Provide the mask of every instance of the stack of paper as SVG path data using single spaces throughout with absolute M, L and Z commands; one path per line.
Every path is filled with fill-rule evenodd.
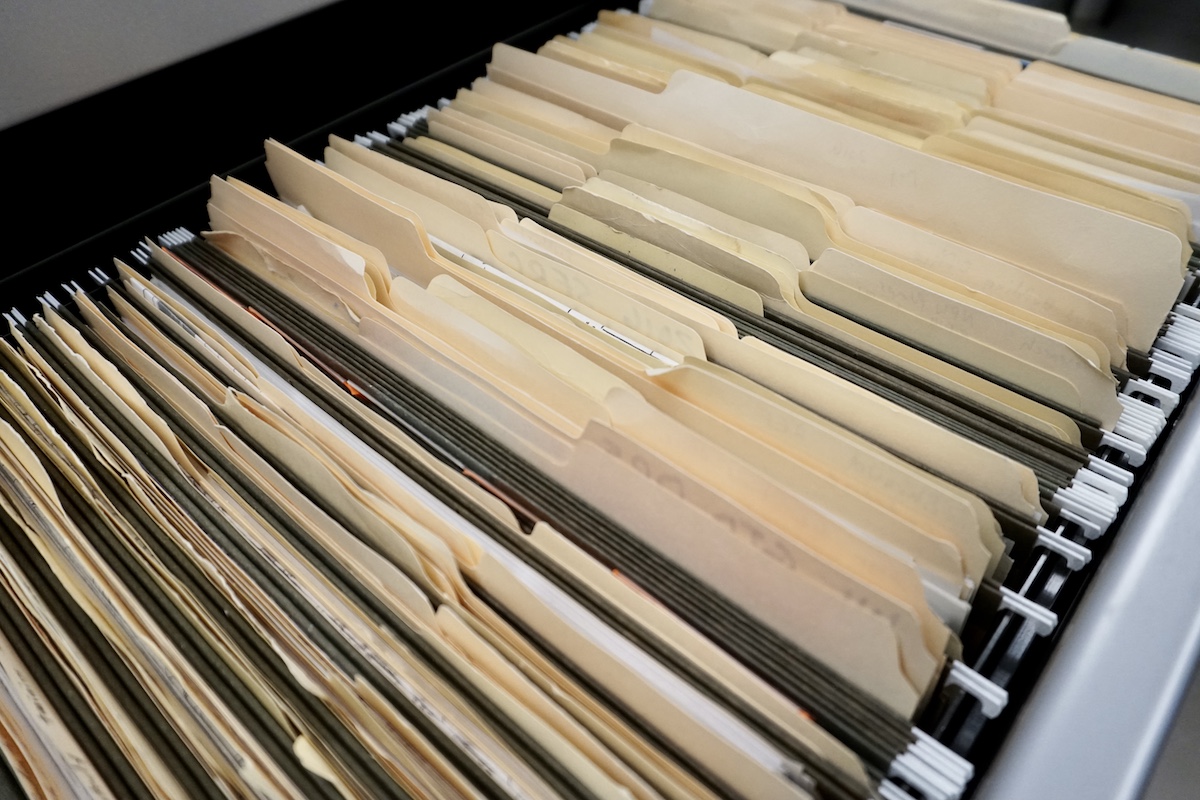
M 987 717 L 1004 711 L 1006 678 L 984 675 L 1019 637 L 997 633 L 1000 618 L 1053 634 L 1057 613 L 1039 600 L 1050 570 L 1085 568 L 1199 365 L 1194 251 L 1200 180 L 1200 107 L 1061 69 L 927 39 L 810 0 L 655 0 L 646 16 L 607 12 L 588 30 L 527 53 L 497 44 L 487 74 L 448 100 L 353 142 L 333 136 L 318 161 L 268 140 L 269 188 L 213 177 L 206 233 L 171 232 L 96 276 L 101 289 L 50 297 L 32 320 L 13 314 L 0 359 L 0 749 L 28 797 L 534 797 L 958 798 L 973 780 L 973 765 L 923 731 L 952 694 Z

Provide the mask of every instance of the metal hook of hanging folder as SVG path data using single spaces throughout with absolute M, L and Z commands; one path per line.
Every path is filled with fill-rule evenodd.
M 945 686 L 956 686 L 979 701 L 982 713 L 991 720 L 999 716 L 1007 705 L 1009 697 L 1008 692 L 962 662 L 954 662 L 945 681 Z
M 1058 622 L 1057 614 L 1006 587 L 1001 587 L 1000 592 L 1001 596 L 1000 609 L 1010 611 L 1023 617 L 1034 625 L 1035 630 L 1039 635 L 1048 636 L 1053 632 Z
M 1062 557 L 1066 561 L 1067 567 L 1073 571 L 1078 571 L 1091 561 L 1092 554 L 1089 549 L 1063 536 L 1058 532 L 1039 526 L 1037 529 L 1038 545 Z

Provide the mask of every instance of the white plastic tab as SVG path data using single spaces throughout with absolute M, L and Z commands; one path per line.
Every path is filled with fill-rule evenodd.
M 1152 350 L 1152 358 L 1150 370 L 1151 374 L 1169 381 L 1171 391 L 1181 393 L 1190 385 L 1191 373 L 1188 363 L 1180 359 L 1176 358 L 1167 353 L 1157 350 Z
M 1087 520 L 1098 529 L 1096 536 L 1102 535 L 1111 524 L 1119 510 L 1108 507 L 1094 496 L 1100 493 L 1089 493 L 1086 486 L 1073 486 L 1056 492 L 1053 499 L 1055 503 L 1059 505 L 1063 512 L 1071 512 Z
M 1187 361 L 1193 373 L 1200 364 L 1200 350 L 1184 337 L 1175 335 L 1170 331 L 1156 341 L 1155 347 L 1173 354 Z
M 889 776 L 902 780 L 919 792 L 928 800 L 958 800 L 962 795 L 962 790 L 955 787 L 951 781 L 924 762 L 906 752 L 894 759 L 889 769 Z
M 1128 439 L 1147 450 L 1152 446 L 1157 437 L 1157 433 L 1152 428 L 1148 428 L 1145 424 L 1136 419 L 1126 415 L 1119 420 L 1114 427 L 1113 432 Z
M 1154 436 L 1164 425 L 1165 421 L 1161 412 L 1153 413 L 1159 410 L 1150 405 L 1124 395 L 1119 395 L 1118 400 L 1124 408 L 1118 423 L 1126 423 L 1144 427 Z
M 1128 430 L 1134 431 L 1134 435 L 1128 437 L 1140 442 L 1139 436 L 1153 440 L 1164 426 L 1157 420 L 1144 414 L 1139 409 L 1127 407 L 1116 425 L 1113 432 L 1120 432 L 1119 428 L 1124 427 Z M 1127 399 L 1128 403 L 1134 406 L 1141 406 L 1150 407 L 1137 401 Z
M 1127 488 L 1132 486 L 1134 479 L 1132 473 L 1116 465 L 1095 456 L 1089 456 L 1089 469 Z
M 915 752 L 919 751 L 925 759 L 944 766 L 946 774 L 959 777 L 964 785 L 974 777 L 975 769 L 973 764 L 940 742 L 924 731 L 914 727 L 911 731 L 917 743 L 910 749 Z
M 1197 335 L 1197 327 L 1200 323 L 1186 315 L 1175 315 L 1167 325 L 1163 333 L 1160 338 L 1168 338 L 1173 336 L 1184 342 L 1191 343 L 1195 343 Z
M 1179 402 L 1179 394 L 1144 379 L 1137 379 L 1127 383 L 1125 391 L 1130 395 L 1140 393 L 1159 401 L 1162 410 L 1168 415 L 1174 412 Z
M 1085 498 L 1089 506 L 1097 510 L 1105 519 L 1114 520 L 1120 510 L 1120 504 L 1111 496 L 1094 486 L 1080 482 L 1076 482 L 1067 490 L 1079 498 Z
M 1063 508 L 1060 512 L 1060 517 L 1064 520 L 1075 524 L 1079 526 L 1087 539 L 1097 539 L 1105 533 L 1105 529 L 1102 528 L 1094 522 L 1083 517 L 1073 512 L 1069 509 Z
M 1054 502 L 1064 511 L 1069 511 L 1087 520 L 1093 525 L 1100 528 L 1102 533 L 1105 526 L 1103 517 L 1097 510 L 1069 489 L 1064 489 L 1057 491 L 1053 498 Z
M 1063 557 L 1069 569 L 1077 571 L 1090 562 L 1092 554 L 1089 549 L 1054 532 L 1042 527 L 1037 528 L 1039 545 Z
M 885 780 L 879 785 L 878 793 L 881 800 L 915 800 L 912 796 L 905 791 L 901 789 L 889 780 Z
M 1163 353 L 1162 358 L 1167 365 L 1179 369 L 1186 369 L 1187 365 L 1186 361 L 1169 353 Z
M 1189 315 L 1184 314 L 1173 318 L 1169 323 L 1168 330 L 1171 332 L 1178 332 L 1194 338 L 1200 333 L 1200 321 Z
M 950 672 L 946 679 L 946 684 L 960 687 L 965 692 L 978 700 L 980 704 L 982 713 L 990 719 L 994 719 L 1002 713 L 1008 702 L 1008 694 L 1006 690 L 998 686 L 961 662 L 955 662 L 951 668 Z
M 1139 424 L 1149 429 L 1155 439 L 1166 429 L 1166 414 L 1164 410 L 1126 395 L 1121 395 L 1119 399 L 1124 408 L 1122 419 L 1136 420 Z
M 1146 429 L 1150 435 L 1156 437 L 1166 426 L 1165 414 L 1161 410 L 1141 401 L 1123 395 L 1118 398 L 1124 408 L 1121 421 L 1137 425 Z
M 1178 316 L 1200 321 L 1200 309 L 1194 306 L 1187 304 L 1181 303 L 1174 306 L 1173 313 Z
M 1074 481 L 1090 486 L 1099 490 L 1109 497 L 1119 506 L 1123 506 L 1128 499 L 1128 491 L 1127 487 L 1091 469 L 1086 468 L 1078 470 Z
M 1156 435 L 1166 428 L 1168 411 L 1149 403 L 1124 394 L 1118 396 L 1119 401 L 1131 416 L 1143 421 L 1153 429 Z
M 1147 453 L 1145 448 L 1127 438 L 1112 432 L 1104 431 L 1101 443 L 1118 450 L 1125 454 L 1130 464 L 1135 467 L 1141 467 L 1145 462 Z
M 1172 341 L 1185 350 L 1190 354 L 1200 351 L 1200 337 L 1196 327 L 1198 323 L 1193 320 L 1177 317 L 1175 322 L 1169 326 L 1159 341 Z
M 1033 624 L 1035 629 L 1039 635 L 1046 636 L 1052 633 L 1058 622 L 1057 614 L 1006 587 L 1001 587 L 1001 599 L 1000 608 L 1011 611 L 1024 617 Z

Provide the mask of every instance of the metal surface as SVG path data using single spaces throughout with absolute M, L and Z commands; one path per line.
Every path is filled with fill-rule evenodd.
M 1200 405 L 1192 401 L 1183 412 L 1108 553 L 1000 753 L 975 796 L 976 800 L 1013 800 L 1017 798 L 1059 798 L 1066 800 L 1136 800 L 1140 795 L 1192 675 L 1200 645 Z

